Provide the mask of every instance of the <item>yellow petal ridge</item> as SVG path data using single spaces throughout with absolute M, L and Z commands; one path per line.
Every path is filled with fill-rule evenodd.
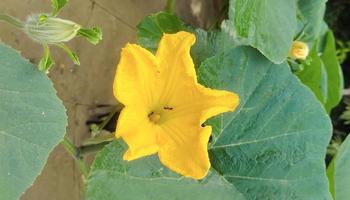
M 116 137 L 120 137 L 126 142 L 130 149 L 124 154 L 123 160 L 133 160 L 145 156 L 151 155 L 157 153 L 158 147 L 156 140 L 156 136 L 157 137 L 154 125 L 148 120 L 147 113 L 141 109 L 137 108 L 131 108 L 127 107 L 124 107 L 119 116 L 116 131 Z
M 113 89 L 114 95 L 117 99 L 120 102 L 126 106 L 128 105 L 146 107 L 154 100 L 152 99 L 155 95 L 154 92 L 156 92 L 157 85 L 158 67 L 157 61 L 155 57 L 152 53 L 138 45 L 132 44 L 127 44 L 125 48 L 122 49 L 119 63 L 117 67 L 116 75 L 114 80 Z

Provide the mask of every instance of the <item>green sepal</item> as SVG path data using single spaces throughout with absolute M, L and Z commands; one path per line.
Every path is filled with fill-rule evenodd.
M 74 52 L 70 50 L 70 48 L 63 43 L 60 43 L 56 45 L 61 48 L 66 52 L 73 62 L 74 64 L 79 65 L 80 65 L 79 57 Z
M 67 4 L 68 0 L 51 0 L 53 10 L 52 12 L 52 16 L 56 16 L 65 5 Z
M 44 14 L 40 14 L 38 17 L 38 21 L 39 25 L 41 25 L 45 23 L 49 17 L 48 15 Z
M 297 72 L 303 71 L 304 69 L 304 65 L 301 63 L 293 59 L 288 58 L 290 59 L 287 60 L 290 67 L 292 71 L 292 72 L 296 73 Z
M 91 43 L 91 44 L 96 45 L 98 44 L 101 39 L 102 41 L 102 32 L 101 28 L 97 27 L 93 27 L 95 28 L 89 29 L 82 28 L 78 31 L 78 35 L 82 36 L 83 37 Z

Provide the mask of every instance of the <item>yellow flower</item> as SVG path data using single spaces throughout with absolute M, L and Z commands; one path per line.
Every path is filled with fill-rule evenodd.
M 238 96 L 234 93 L 206 88 L 198 83 L 194 66 L 190 53 L 190 47 L 195 43 L 195 35 L 185 32 L 179 32 L 175 34 L 165 34 L 162 38 L 156 55 L 135 44 L 128 44 L 123 48 L 114 83 L 114 96 L 125 106 L 119 117 L 116 132 L 116 138 L 121 137 L 127 144 L 129 148 L 122 159 L 129 161 L 157 153 L 161 162 L 170 169 L 184 176 L 196 179 L 202 179 L 207 174 L 210 167 L 207 146 L 211 131 L 211 126 L 201 127 L 205 120 L 220 113 L 234 110 L 239 102 Z
M 292 44 L 292 46 L 289 52 L 289 57 L 293 58 L 294 59 L 298 59 L 305 60 L 309 53 L 309 49 L 307 44 L 303 42 L 299 41 L 294 41 Z

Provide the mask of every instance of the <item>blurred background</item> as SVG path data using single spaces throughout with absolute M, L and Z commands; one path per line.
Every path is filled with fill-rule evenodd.
M 327 3 L 327 9 L 326 11 L 325 20 L 333 31 L 335 35 L 337 46 L 337 52 L 339 60 L 341 63 L 344 75 L 344 96 L 341 103 L 332 111 L 332 120 L 334 127 L 333 138 L 335 141 L 339 140 L 343 140 L 350 131 L 350 71 L 350 57 L 348 56 L 350 51 L 350 28 L 349 24 L 350 20 L 350 0 L 329 0 Z

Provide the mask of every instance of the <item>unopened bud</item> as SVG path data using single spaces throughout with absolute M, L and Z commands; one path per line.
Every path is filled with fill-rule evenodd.
M 57 43 L 66 42 L 74 38 L 77 34 L 81 27 L 80 25 L 72 21 L 59 18 L 51 16 L 34 14 L 28 17 L 25 23 L 24 28 L 25 33 L 32 39 L 37 42 L 44 44 L 53 44 Z
M 307 44 L 303 42 L 299 41 L 294 41 L 292 44 L 291 48 L 288 55 L 290 58 L 297 59 L 305 60 L 309 53 L 309 49 Z

